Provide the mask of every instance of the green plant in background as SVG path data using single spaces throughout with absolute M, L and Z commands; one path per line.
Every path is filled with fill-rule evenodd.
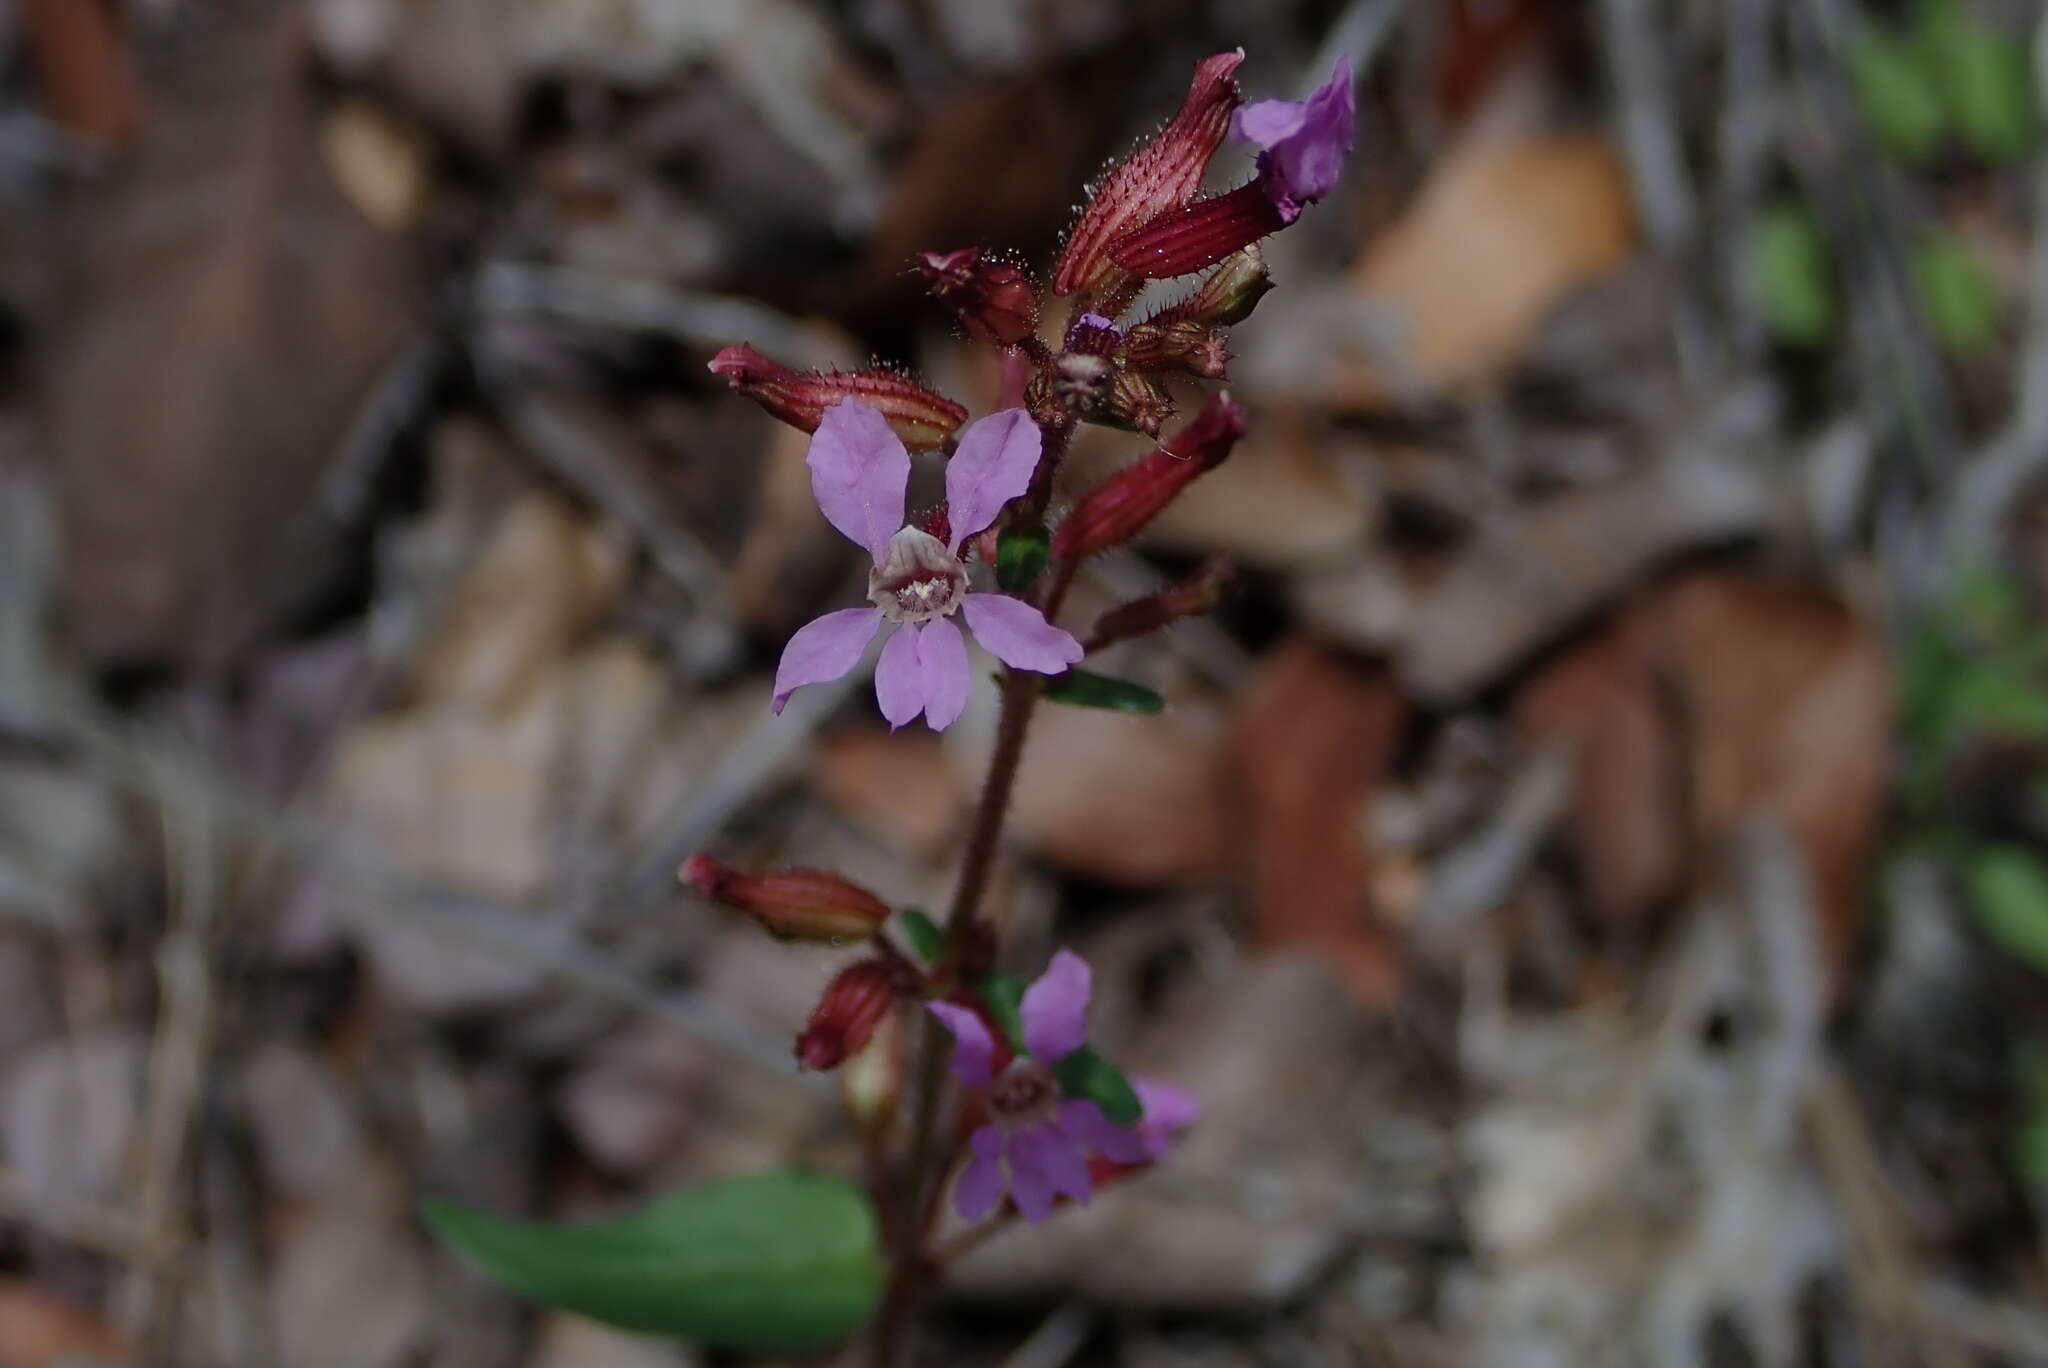
M 1925 0 L 1903 31 L 1873 22 L 1858 35 L 1847 53 L 1848 77 L 1860 110 L 1885 150 L 1902 161 L 1918 165 L 1934 157 L 1952 139 L 1978 158 L 1993 162 L 2016 161 L 2031 151 L 2038 117 L 2028 51 L 2018 38 L 1976 17 L 1960 0 Z
M 1770 334 L 1786 345 L 1810 348 L 1824 346 L 1836 331 L 1836 291 L 1825 242 L 1813 216 L 1802 202 L 1786 199 L 1764 208 L 1751 223 L 1745 247 L 1758 305 Z

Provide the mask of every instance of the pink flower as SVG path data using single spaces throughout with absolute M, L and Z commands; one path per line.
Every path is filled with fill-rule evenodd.
M 852 398 L 825 410 L 806 457 L 815 497 L 828 522 L 871 554 L 868 607 L 829 612 L 800 628 L 785 646 L 774 684 L 773 710 L 779 713 L 795 688 L 838 678 L 853 668 L 884 622 L 897 629 L 883 648 L 874 676 L 878 703 L 894 729 L 923 714 L 929 727 L 940 730 L 959 718 L 973 682 L 964 637 L 949 618 L 959 610 L 981 644 L 1012 668 L 1056 675 L 1082 659 L 1082 645 L 1026 602 L 999 594 L 968 592 L 961 545 L 993 524 L 1006 503 L 1026 492 L 1041 455 L 1040 431 L 1022 409 L 1004 409 L 964 428 L 945 474 L 948 541 L 904 522 L 910 457 L 882 413 Z
M 1259 181 L 1285 223 L 1292 223 L 1305 204 L 1325 198 L 1333 188 L 1353 147 L 1354 99 L 1352 75 L 1348 59 L 1340 59 L 1329 81 L 1316 89 L 1306 101 L 1266 100 L 1247 105 L 1236 112 L 1232 128 L 1236 136 L 1263 149 L 1259 159 Z
M 1116 1126 L 1094 1101 L 1064 1098 L 1051 1067 L 1084 1044 L 1092 978 L 1085 960 L 1063 949 L 1023 995 L 1020 1012 L 1027 1054 L 1015 1056 L 997 1072 L 998 1044 L 974 1009 L 942 1001 L 926 1004 L 954 1035 L 953 1074 L 964 1086 L 986 1089 L 992 1120 L 970 1135 L 972 1158 L 957 1184 L 954 1207 L 965 1220 L 978 1220 L 996 1208 L 1007 1190 L 1027 1220 L 1042 1222 L 1062 1195 L 1085 1205 L 1093 1194 L 1090 1154 L 1124 1165 L 1142 1164 L 1163 1151 L 1164 1137 Z M 1178 1116 L 1186 1096 L 1162 1097 L 1162 1105 Z

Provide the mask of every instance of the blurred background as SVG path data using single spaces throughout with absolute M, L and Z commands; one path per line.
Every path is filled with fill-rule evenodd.
M 861 679 L 767 714 L 769 672 L 790 630 L 849 598 L 862 566 L 811 505 L 802 438 L 725 391 L 704 362 L 733 341 L 803 365 L 896 361 L 979 410 L 995 397 L 994 369 L 921 294 L 912 254 L 984 243 L 1046 262 L 1088 179 L 1176 108 L 1198 57 L 1243 44 L 1248 95 L 1301 95 L 1346 54 L 1360 71 L 1358 149 L 1340 192 L 1267 247 L 1278 289 L 1232 337 L 1251 437 L 1132 548 L 1083 577 L 1073 621 L 1225 552 L 1243 573 L 1217 617 L 1118 648 L 1104 666 L 1169 698 L 1161 716 L 1041 709 L 995 896 L 1019 968 L 1069 943 L 1096 965 L 1096 1038 L 1131 1066 L 1200 1093 L 1208 1116 L 1172 1163 L 1075 1216 L 989 1242 L 956 1271 L 928 1328 L 927 1362 L 1025 1368 L 1298 1365 L 2015 1365 L 2048 1363 L 2041 1213 L 2048 1180 L 2048 154 L 2035 69 L 2048 27 L 2024 0 L 0 0 L 0 1363 L 321 1368 L 681 1368 L 715 1359 L 522 1308 L 427 1242 L 413 1212 L 435 1192 L 506 1212 L 571 1216 L 787 1159 L 854 1168 L 830 1083 L 796 1072 L 789 1042 L 839 955 L 780 946 L 675 885 L 683 855 L 836 867 L 897 903 L 943 907 L 992 723 L 991 689 L 950 732 L 887 732 Z M 1141 438 L 1090 430 L 1071 465 L 1075 489 L 1145 449 Z

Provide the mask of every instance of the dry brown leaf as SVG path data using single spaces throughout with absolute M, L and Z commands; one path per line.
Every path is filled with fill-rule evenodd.
M 130 1351 L 123 1337 L 111 1326 L 90 1311 L 24 1279 L 0 1279 L 0 1362 L 12 1368 L 54 1368 L 86 1361 L 126 1362 Z
M 44 101 L 54 120 L 74 132 L 110 142 L 124 142 L 134 133 L 142 114 L 142 95 L 126 49 L 115 7 L 107 0 L 26 0 L 21 12 Z
M 61 245 L 83 285 L 53 351 L 46 405 L 63 534 L 66 629 L 98 663 L 223 667 L 263 622 L 313 586 L 323 526 L 312 497 L 359 405 L 410 324 L 406 249 L 362 219 L 328 180 L 314 151 L 304 93 L 302 20 L 294 7 L 265 29 L 224 24 L 200 47 L 206 75 L 165 90 L 132 162 L 81 203 Z
M 1403 969 L 1393 941 L 1371 916 L 1372 869 L 1361 817 L 1373 791 L 1391 772 L 1408 712 L 1400 692 L 1383 673 L 1353 663 L 1315 644 L 1299 639 L 1272 652 L 1239 695 L 1230 738 L 1230 763 L 1250 886 L 1254 941 L 1263 948 L 1292 947 L 1314 951 L 1337 969 L 1364 1005 L 1388 1007 L 1399 989 Z
M 966 809 L 943 756 L 939 737 L 923 732 L 885 733 L 870 729 L 838 731 L 822 739 L 812 755 L 810 775 L 812 787 L 829 805 L 868 834 L 896 850 L 919 856 L 936 855 L 958 828 Z

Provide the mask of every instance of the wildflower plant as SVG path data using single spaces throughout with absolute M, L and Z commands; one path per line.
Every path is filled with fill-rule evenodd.
M 982 417 L 890 368 L 812 373 L 785 367 L 743 344 L 725 348 L 709 366 L 735 390 L 812 437 L 807 459 L 816 502 L 828 522 L 869 557 L 866 602 L 827 611 L 792 634 L 779 660 L 769 705 L 778 714 L 794 691 L 856 670 L 877 640 L 875 700 L 890 725 L 952 726 L 978 686 L 968 635 L 1000 663 L 997 738 L 947 920 L 941 925 L 825 870 L 741 871 L 704 853 L 682 866 L 683 884 L 784 940 L 860 949 L 831 979 L 794 1043 L 800 1068 L 838 1071 L 849 1116 L 868 1153 L 864 1185 L 812 1173 L 763 1174 L 689 1190 L 620 1220 L 563 1229 L 504 1221 L 443 1202 L 426 1213 L 441 1234 L 519 1292 L 628 1327 L 775 1353 L 826 1349 L 871 1326 L 872 1363 L 897 1363 L 917 1300 L 953 1256 L 1015 1219 L 1036 1223 L 1163 1159 L 1200 1104 L 1167 1081 L 1128 1078 L 1088 1042 L 1089 965 L 1063 948 L 1029 984 L 1011 972 L 983 899 L 1032 715 L 1041 701 L 1156 711 L 1156 694 L 1080 668 L 1092 652 L 1214 608 L 1230 576 L 1222 563 L 1103 614 L 1083 633 L 1060 624 L 1069 588 L 1086 560 L 1131 538 L 1230 452 L 1246 428 L 1242 407 L 1220 390 L 1161 440 L 1186 395 L 1228 374 L 1228 330 L 1272 287 L 1258 243 L 1330 192 L 1352 147 L 1353 93 L 1346 63 L 1305 101 L 1242 102 L 1232 51 L 1198 63 L 1184 106 L 1157 134 L 1108 171 L 1071 228 L 1043 288 L 1016 258 L 978 246 L 925 253 L 918 266 L 970 340 L 998 349 L 1006 378 L 1003 405 Z M 1059 487 L 1061 463 L 1081 422 L 1120 428 L 1153 440 L 1152 449 L 1077 498 Z M 1231 134 L 1260 150 L 1253 178 L 1217 195 L 1200 193 L 1212 157 Z M 921 512 L 907 506 L 915 451 L 944 461 L 944 502 Z M 1186 291 L 1143 317 L 1129 317 L 1149 281 L 1201 274 Z

